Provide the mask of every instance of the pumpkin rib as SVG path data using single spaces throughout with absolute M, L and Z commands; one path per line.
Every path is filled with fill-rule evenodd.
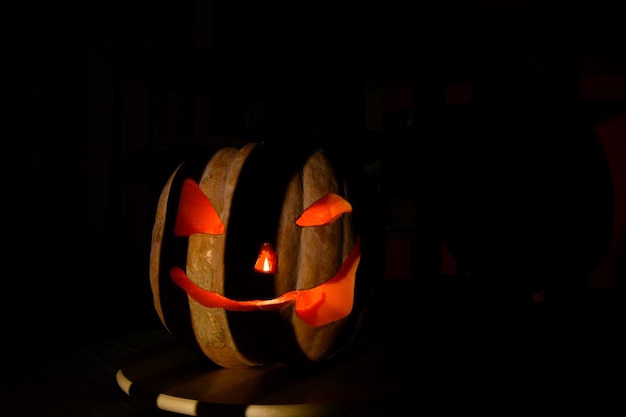
M 297 283 L 297 288 L 311 288 L 321 284 L 321 280 L 326 280 L 333 276 L 347 256 L 343 251 L 345 238 L 341 222 L 336 221 L 331 224 L 317 227 L 308 227 L 301 229 L 300 236 L 299 248 L 306 248 L 306 251 L 300 250 L 300 261 L 297 276 L 300 278 Z M 317 149 L 306 162 L 302 171 L 302 180 L 301 199 L 303 207 L 308 207 L 325 195 L 332 192 L 339 195 L 339 186 L 331 162 L 324 151 Z M 294 330 L 296 339 L 303 353 L 312 361 L 318 361 L 324 358 L 332 349 L 332 345 L 336 334 L 340 333 L 344 319 L 332 322 L 318 328 L 314 328 L 308 325 L 294 313 L 290 319 Z
M 224 367 L 233 368 L 250 367 L 258 364 L 241 355 L 232 336 L 226 314 L 224 310 L 205 307 L 193 300 L 190 300 L 193 328 L 202 350 L 211 360 Z M 243 165 L 255 146 L 251 143 L 239 149 L 230 147 L 221 149 L 210 159 L 205 168 L 200 181 L 201 188 L 210 200 L 215 202 L 216 207 L 224 224 L 228 225 L 231 200 L 228 198 L 235 189 L 238 177 Z M 190 274 L 190 278 L 198 285 L 220 293 L 224 292 L 224 271 L 222 262 L 210 262 L 211 270 L 196 274 Z M 220 236 L 191 236 L 190 241 L 189 256 L 203 250 L 199 247 L 204 243 L 211 251 L 213 259 L 224 259 L 224 238 Z M 215 334 L 219 335 L 220 341 L 215 340 Z
M 153 296 L 153 303 L 158 316 L 167 331 L 171 333 L 171 331 L 168 327 L 166 322 L 160 300 L 160 287 L 159 283 L 160 277 L 161 253 L 165 224 L 167 205 L 172 184 L 174 179 L 182 164 L 181 162 L 168 179 L 161 192 L 159 197 L 152 233 L 150 255 L 149 275 L 151 288 Z

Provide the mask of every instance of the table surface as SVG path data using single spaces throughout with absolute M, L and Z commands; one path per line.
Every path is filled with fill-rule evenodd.
M 197 366 L 196 358 L 178 346 L 177 341 L 161 328 L 148 329 L 93 341 L 43 363 L 24 363 L 3 374 L 0 396 L 3 417 L 73 416 L 108 417 L 166 417 L 186 414 L 186 409 L 170 410 L 155 398 L 164 385 L 167 396 L 196 397 L 203 403 L 227 402 L 246 406 L 233 408 L 197 407 L 199 415 L 255 415 L 247 405 L 261 405 L 255 410 L 265 414 L 265 406 L 291 402 L 301 411 L 300 405 L 326 398 L 325 407 L 308 408 L 309 416 L 326 410 L 331 415 L 345 414 L 354 417 L 435 415 L 454 416 L 607 416 L 626 415 L 624 372 L 626 368 L 623 305 L 611 305 L 601 298 L 576 314 L 566 314 L 537 304 L 516 319 L 491 312 L 484 315 L 456 309 L 445 313 L 451 304 L 437 308 L 431 305 L 418 309 L 408 303 L 401 303 L 385 314 L 380 314 L 353 353 L 342 361 L 309 374 L 293 374 L 288 370 L 271 367 L 253 374 L 224 372 L 205 365 Z M 200 381 L 210 381 L 237 386 L 238 393 L 220 393 Z M 130 396 L 120 384 L 119 371 L 128 382 L 137 384 Z M 251 376 L 252 384 L 242 381 Z
M 362 344 L 343 357 L 306 367 L 298 367 L 281 364 L 272 364 L 244 369 L 228 369 L 222 368 L 193 353 L 176 341 L 159 344 L 131 355 L 116 374 L 118 384 L 122 390 L 135 400 L 150 404 L 155 404 L 161 409 L 181 414 L 204 416 L 223 415 L 317 417 L 341 416 L 362 413 L 395 401 L 402 401 L 406 387 L 412 386 L 418 376 L 408 368 L 387 366 L 387 358 L 396 356 L 400 348 L 381 348 L 370 344 Z

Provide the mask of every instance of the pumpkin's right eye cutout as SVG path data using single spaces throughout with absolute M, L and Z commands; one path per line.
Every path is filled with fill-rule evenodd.
M 338 218 L 343 214 L 352 212 L 352 205 L 342 197 L 333 193 L 329 193 L 317 200 L 306 209 L 304 211 L 295 222 L 298 226 L 304 227 L 311 226 L 319 226 L 328 225 Z

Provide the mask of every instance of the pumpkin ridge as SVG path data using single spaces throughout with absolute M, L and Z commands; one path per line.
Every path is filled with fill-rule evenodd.
M 232 335 L 225 311 L 219 309 L 209 308 L 195 302 L 190 303 L 193 328 L 201 349 L 207 356 L 222 366 L 233 367 L 249 366 L 256 364 L 243 356 L 238 350 Z M 200 181 L 200 187 L 208 198 L 213 201 L 223 222 L 227 228 L 231 201 L 228 197 L 233 191 L 236 186 L 238 176 L 245 161 L 256 145 L 252 143 L 239 149 L 232 147 L 222 148 L 208 161 Z M 210 262 L 211 269 L 202 274 L 188 274 L 193 282 L 218 293 L 223 294 L 224 290 L 224 267 L 220 262 Z M 191 236 L 189 244 L 188 257 L 202 250 L 200 246 L 203 242 L 210 251 L 213 259 L 222 259 L 224 255 L 224 249 L 223 238 L 219 236 Z M 222 342 L 216 343 L 213 334 L 217 334 Z M 206 264 L 202 259 L 198 259 L 198 263 L 202 265 Z

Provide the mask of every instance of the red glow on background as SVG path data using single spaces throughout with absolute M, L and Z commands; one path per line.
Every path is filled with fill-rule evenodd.
M 616 286 L 620 275 L 626 271 L 626 153 L 626 114 L 622 114 L 618 119 L 602 124 L 596 128 L 596 133 L 605 151 L 613 182 L 614 196 L 614 216 L 613 231 L 609 248 L 609 252 L 592 274 L 591 281 L 592 286 L 598 288 L 610 288 Z

